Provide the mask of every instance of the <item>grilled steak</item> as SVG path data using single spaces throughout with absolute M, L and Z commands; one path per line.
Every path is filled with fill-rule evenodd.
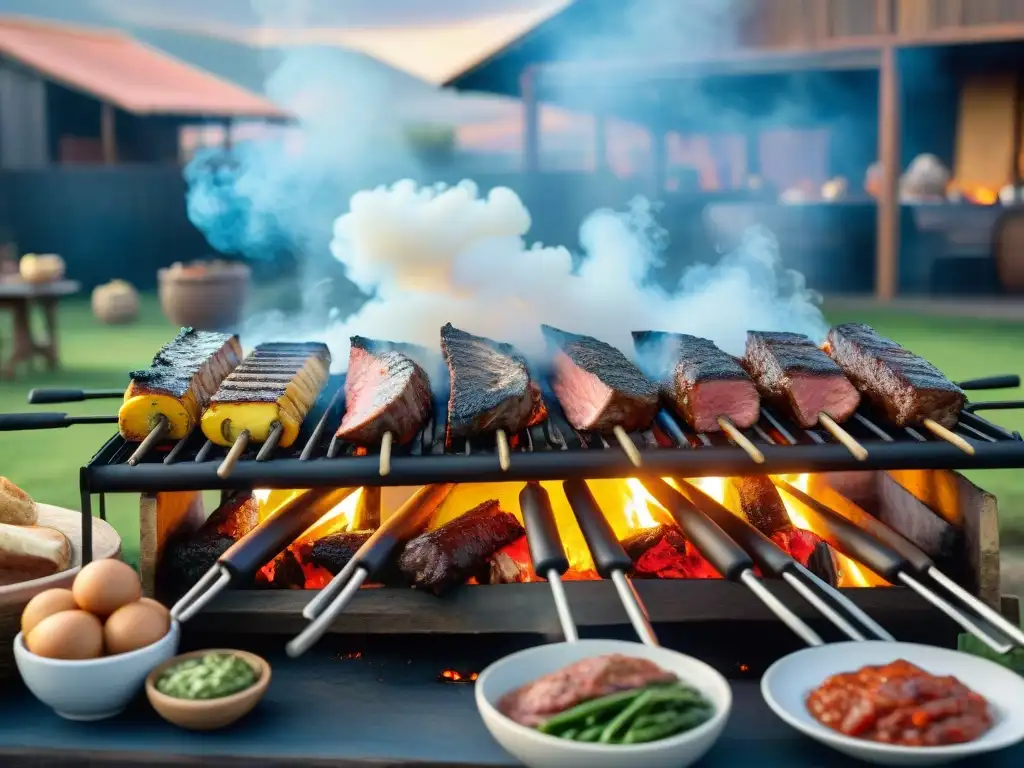
M 881 336 L 869 326 L 858 323 L 847 323 L 832 328 L 828 334 L 827 349 L 830 356 L 874 406 L 885 413 L 889 420 L 899 426 L 919 424 L 930 418 L 947 427 L 953 427 L 966 400 L 965 393 L 930 363 L 891 340 Z
M 373 532 L 367 531 L 346 531 L 329 534 L 318 539 L 314 542 L 309 552 L 309 562 L 324 568 L 333 575 L 337 575 L 348 563 L 364 543 L 368 540 Z
M 455 437 L 471 437 L 503 430 L 510 436 L 516 434 L 531 424 L 540 392 L 532 383 L 525 359 L 512 346 L 474 335 L 455 328 L 450 323 L 441 328 L 441 346 L 450 374 L 450 394 L 448 406 L 448 432 Z
M 616 654 L 587 658 L 538 679 L 503 696 L 498 703 L 498 710 L 516 722 L 529 727 L 539 726 L 552 716 L 586 701 L 626 690 L 631 690 L 654 684 L 668 684 L 678 680 L 675 675 L 661 668 L 650 660 Z
M 616 348 L 594 338 L 570 333 L 543 324 L 542 330 L 552 351 L 552 387 L 570 424 L 579 431 L 611 432 L 617 425 L 628 431 L 647 428 L 657 413 L 659 396 L 658 386 Z
M 763 476 L 733 477 L 727 483 L 727 507 L 740 511 L 745 519 L 784 551 L 828 583 L 835 585 L 838 579 L 834 556 L 830 547 L 815 533 L 795 526 L 790 518 L 778 489 L 768 477 Z
M 353 335 L 350 340 L 351 348 L 345 386 L 346 412 L 336 433 L 337 437 L 359 445 L 378 446 L 385 433 L 390 432 L 395 443 L 401 445 L 410 442 L 422 428 L 429 416 L 431 407 L 431 387 L 427 374 L 420 365 L 397 345 Z
M 842 369 L 807 337 L 799 334 L 748 331 L 745 364 L 763 396 L 788 408 L 798 423 L 806 429 L 818 423 L 820 413 L 825 413 L 837 422 L 843 422 L 857 409 L 860 397 L 856 389 L 844 375 Z
M 659 383 L 663 399 L 698 433 L 720 431 L 718 417 L 726 417 L 742 430 L 757 422 L 760 411 L 760 398 L 753 381 L 736 358 L 720 350 L 709 340 L 689 335 L 651 331 L 633 332 L 634 344 L 645 368 Z
M 668 525 L 660 525 L 656 527 L 640 530 L 621 543 L 634 564 L 633 578 L 681 579 L 698 578 L 721 578 L 718 573 L 690 543 L 678 528 Z
M 407 543 L 398 561 L 399 568 L 416 586 L 430 590 L 437 594 L 472 577 L 486 577 L 489 558 L 497 551 L 525 534 L 525 530 L 515 516 L 502 510 L 496 500 L 489 500 L 436 529 L 420 535 Z

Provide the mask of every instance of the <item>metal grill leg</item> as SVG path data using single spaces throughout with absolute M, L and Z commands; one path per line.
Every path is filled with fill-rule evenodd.
M 81 555 L 82 561 L 82 567 L 91 562 L 93 554 L 93 537 L 91 496 L 87 488 L 82 488 L 81 493 L 82 529 L 81 533 L 82 551 Z

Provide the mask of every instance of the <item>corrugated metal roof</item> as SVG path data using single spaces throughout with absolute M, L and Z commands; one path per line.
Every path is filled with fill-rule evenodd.
M 134 114 L 288 119 L 289 115 L 266 99 L 140 43 L 126 35 L 112 31 L 40 22 L 29 19 L 0 17 L 0 56 L 10 58 L 56 82 L 84 92 Z

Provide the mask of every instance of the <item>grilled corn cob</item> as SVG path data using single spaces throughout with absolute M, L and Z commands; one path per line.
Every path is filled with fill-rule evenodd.
M 237 336 L 183 328 L 173 340 L 163 346 L 154 357 L 150 368 L 133 372 L 118 414 L 119 431 L 126 440 L 141 441 L 165 418 L 168 426 L 165 437 L 170 440 L 180 440 L 199 423 L 203 411 L 220 384 L 237 366 L 242 357 L 242 350 Z
M 286 448 L 296 440 L 303 421 L 327 382 L 331 358 L 327 346 L 319 343 L 293 344 L 272 343 L 258 346 L 221 384 L 202 417 L 202 429 L 207 438 L 216 444 L 229 447 L 246 431 L 252 442 L 261 443 L 267 440 L 275 425 L 279 423 L 282 429 L 279 445 Z

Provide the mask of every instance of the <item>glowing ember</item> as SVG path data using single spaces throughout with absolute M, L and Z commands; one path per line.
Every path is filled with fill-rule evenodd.
M 450 669 L 446 669 L 441 672 L 439 676 L 439 681 L 446 683 L 470 683 L 476 681 L 480 675 L 476 672 L 468 673 L 462 673 L 456 670 Z

